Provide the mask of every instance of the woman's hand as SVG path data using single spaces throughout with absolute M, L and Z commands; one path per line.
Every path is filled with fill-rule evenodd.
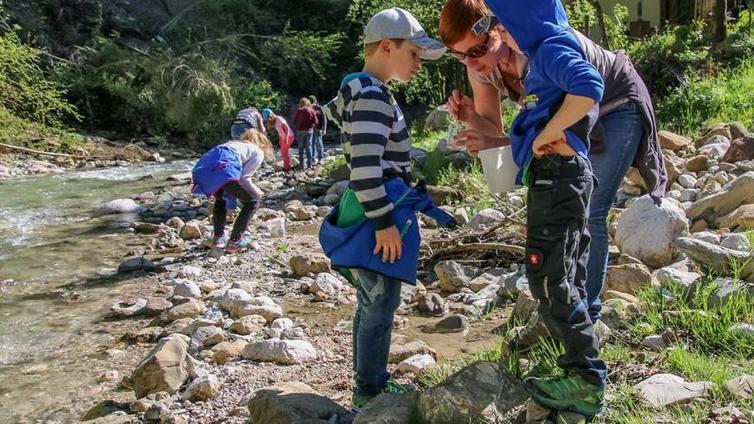
M 510 144 L 509 139 L 492 137 L 485 135 L 478 131 L 473 129 L 466 129 L 457 134 L 453 141 L 453 145 L 458 148 L 465 148 L 469 154 L 475 157 L 477 156 L 479 151 L 502 146 Z
M 454 89 L 450 98 L 449 98 L 447 103 L 449 112 L 453 118 L 467 125 L 477 114 L 475 110 L 474 103 L 472 98 L 461 93 L 458 89 Z

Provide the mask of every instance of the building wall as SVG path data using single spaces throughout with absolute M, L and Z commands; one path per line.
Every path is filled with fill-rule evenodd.
M 649 22 L 651 27 L 652 26 L 660 27 L 663 21 L 662 16 L 662 10 L 661 6 L 662 0 L 599 0 L 606 14 L 611 14 L 616 4 L 622 4 L 628 8 L 628 17 L 630 23 L 641 19 Z M 639 16 L 639 5 L 641 2 L 641 16 Z

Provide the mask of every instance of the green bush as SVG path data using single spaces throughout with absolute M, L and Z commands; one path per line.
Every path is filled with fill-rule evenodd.
M 0 95 L 0 105 L 20 117 L 45 125 L 60 127 L 66 119 L 77 119 L 76 109 L 65 100 L 65 92 L 61 86 L 48 78 L 41 66 L 41 51 L 23 44 L 13 32 L 0 34 Z
M 749 128 L 754 127 L 754 99 L 751 95 L 754 89 L 754 61 L 748 60 L 738 67 L 712 77 L 694 77 L 685 84 L 675 89 L 668 95 L 660 101 L 658 109 L 658 120 L 663 127 L 685 134 L 696 135 L 704 128 L 720 122 L 739 121 Z

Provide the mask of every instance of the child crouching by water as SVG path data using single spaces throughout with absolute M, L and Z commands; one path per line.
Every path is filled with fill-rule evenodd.
M 251 219 L 260 206 L 263 193 L 252 181 L 252 176 L 265 160 L 272 161 L 274 157 L 272 145 L 265 135 L 254 129 L 248 129 L 241 135 L 240 140 L 230 140 L 213 148 L 202 156 L 192 171 L 194 186 L 192 191 L 215 197 L 212 217 L 213 225 L 213 236 L 212 243 L 213 251 L 219 253 L 224 250 L 229 253 L 241 251 L 249 247 L 253 238 L 245 233 Z M 227 208 L 235 208 L 236 200 L 240 202 L 241 208 L 228 239 L 225 232 Z

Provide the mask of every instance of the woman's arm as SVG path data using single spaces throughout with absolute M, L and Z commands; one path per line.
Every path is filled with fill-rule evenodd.
M 502 121 L 501 95 L 499 90 L 492 85 L 483 83 L 474 78 L 470 78 L 470 83 L 473 94 L 473 101 L 475 113 L 474 121 L 470 123 L 469 127 L 477 130 L 486 135 L 493 137 L 499 137 L 503 134 Z

